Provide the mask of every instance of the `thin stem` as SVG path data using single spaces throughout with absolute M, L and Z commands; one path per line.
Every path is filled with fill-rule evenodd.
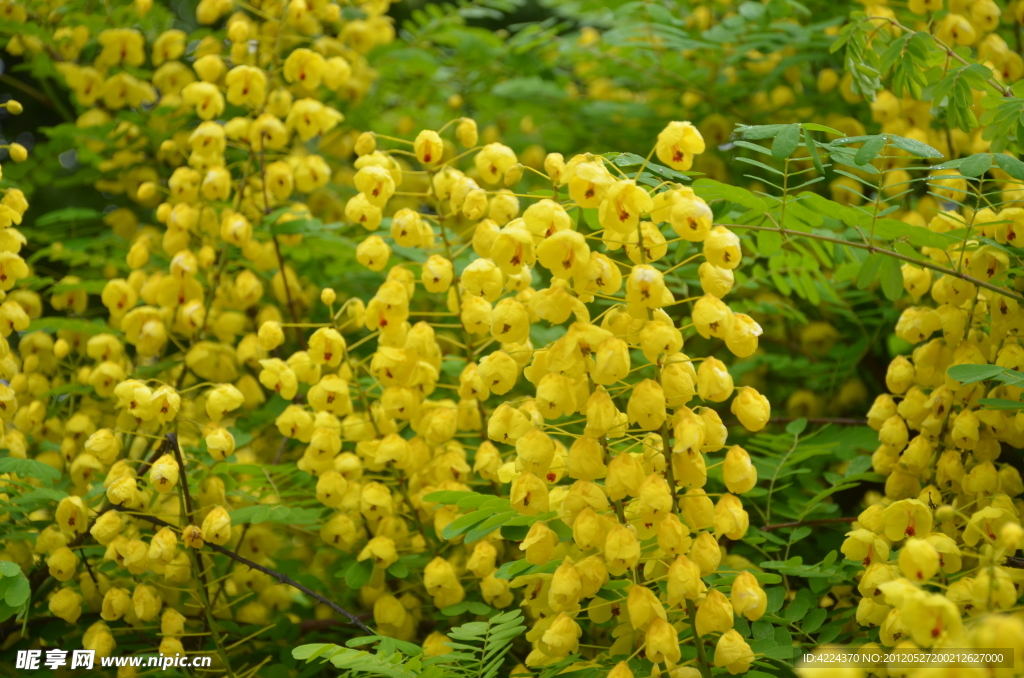
M 718 224 L 729 228 L 777 232 L 788 236 L 803 237 L 865 250 L 871 253 L 878 253 L 898 259 L 921 267 L 930 269 L 962 280 L 1005 296 L 1024 301 L 1024 295 L 956 271 L 927 261 L 906 256 L 894 251 L 868 244 L 861 243 L 810 233 L 801 232 L 783 228 L 776 228 L 739 224 Z
M 817 519 L 805 521 L 798 521 L 766 525 L 760 528 L 763 531 L 768 531 L 778 529 L 835 523 L 851 523 L 857 520 L 857 517 L 840 517 L 836 518 Z
M 686 599 L 686 606 L 688 618 L 697 651 L 698 665 L 702 678 L 711 678 L 712 673 L 705 649 L 703 639 L 697 634 L 696 627 L 696 606 L 692 600 Z

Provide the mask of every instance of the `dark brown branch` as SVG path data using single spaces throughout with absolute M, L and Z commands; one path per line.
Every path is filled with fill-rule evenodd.
M 858 519 L 855 517 L 843 517 L 839 518 L 829 518 L 804 521 L 799 521 L 766 525 L 760 528 L 763 531 L 768 531 L 776 529 L 789 528 L 835 523 L 852 523 Z
M 336 612 L 346 617 L 351 623 L 370 635 L 375 635 L 373 631 L 362 622 L 359 617 L 319 594 L 282 573 L 258 564 L 223 547 L 212 543 L 204 544 L 215 552 L 228 557 L 249 567 L 257 570 L 275 578 L 280 582 L 290 586 L 326 605 Z M 130 513 L 134 517 L 145 520 L 155 525 L 174 528 L 174 526 L 156 517 L 137 513 Z M 127 511 L 128 510 L 117 506 L 117 510 Z

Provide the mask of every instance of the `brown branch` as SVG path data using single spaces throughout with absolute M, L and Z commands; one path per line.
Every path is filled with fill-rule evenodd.
M 836 238 L 782 228 L 769 227 L 739 224 L 715 224 L 729 228 L 776 232 L 791 237 L 804 237 L 865 250 L 871 253 L 878 253 L 898 259 L 914 265 L 933 270 L 965 281 L 982 288 L 988 289 L 1001 295 L 1024 301 L 1024 295 L 956 271 L 922 260 L 903 255 L 897 252 L 873 245 Z
M 776 529 L 789 528 L 835 523 L 852 523 L 858 519 L 855 517 L 843 517 L 839 518 L 829 518 L 804 521 L 799 521 L 766 525 L 760 528 L 763 531 L 768 531 Z
M 362 622 L 359 617 L 321 595 L 281 573 L 267 567 L 260 565 L 221 546 L 210 543 L 204 544 L 215 552 L 228 557 L 249 567 L 264 573 L 300 591 L 310 597 L 329 607 L 336 612 L 346 617 L 351 623 L 370 635 L 375 635 L 373 631 Z M 155 525 L 174 528 L 174 526 L 157 517 L 136 513 L 130 513 L 134 517 L 145 520 Z M 116 506 L 116 510 L 128 511 L 127 510 Z

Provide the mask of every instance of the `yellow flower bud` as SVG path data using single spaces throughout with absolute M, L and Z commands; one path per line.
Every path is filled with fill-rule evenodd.
M 62 619 L 70 624 L 74 624 L 78 619 L 82 612 L 82 597 L 78 593 L 71 589 L 65 587 L 60 589 L 52 595 L 49 601 L 48 608 L 51 614 Z
M 727 452 L 723 466 L 723 477 L 728 490 L 735 494 L 742 494 L 751 490 L 757 484 L 757 471 L 751 462 L 749 454 L 741 446 L 731 446 Z
M 524 472 L 513 481 L 510 492 L 510 499 L 513 509 L 523 515 L 536 515 L 549 510 L 548 488 L 545 482 L 532 473 Z
M 456 137 L 461 145 L 466 148 L 471 148 L 477 145 L 478 137 L 478 131 L 477 124 L 472 118 L 462 117 L 456 127 Z
M 631 394 L 627 407 L 629 421 L 637 424 L 642 430 L 657 430 L 666 419 L 666 402 L 663 388 L 659 383 L 648 378 L 636 385 Z
M 554 612 L 565 612 L 571 614 L 577 613 L 580 608 L 579 602 L 582 590 L 582 584 L 580 576 L 572 562 L 566 559 L 555 571 L 552 577 L 551 584 L 548 595 L 548 602 Z
M 740 265 L 742 257 L 739 238 L 733 233 L 723 226 L 715 226 L 704 240 L 704 254 L 708 262 L 718 267 L 731 270 L 736 268 Z
M 697 382 L 698 394 L 702 399 L 714 402 L 722 402 L 726 400 L 732 395 L 734 388 L 733 380 L 724 363 L 717 359 L 709 356 L 699 366 L 697 372 Z
M 11 159 L 18 163 L 24 162 L 28 157 L 28 151 L 24 146 L 18 143 L 11 143 L 8 148 Z
M 177 484 L 179 477 L 179 468 L 177 462 L 173 456 L 169 454 L 165 454 L 154 462 L 149 474 L 150 483 L 157 492 L 164 494 L 171 492 Z
M 550 561 L 555 548 L 559 542 L 558 536 L 543 521 L 534 523 L 524 539 L 520 545 L 520 550 L 525 552 L 527 562 L 536 565 L 540 565 Z
M 120 619 L 129 611 L 134 612 L 131 597 L 127 589 L 116 587 L 112 587 L 108 589 L 103 598 L 101 612 L 101 618 L 107 621 L 116 621 Z
M 744 387 L 732 402 L 731 409 L 732 413 L 736 415 L 745 428 L 753 432 L 761 430 L 767 423 L 770 417 L 770 404 L 767 398 L 751 387 Z
M 231 536 L 231 521 L 227 511 L 222 507 L 218 506 L 209 513 L 204 520 L 202 526 L 202 541 L 209 542 L 221 546 L 228 542 Z
M 705 600 L 697 607 L 695 631 L 698 636 L 705 636 L 711 633 L 725 632 L 733 628 L 734 614 L 733 606 L 722 592 L 717 589 L 713 589 L 707 593 Z
M 737 631 L 730 629 L 720 637 L 716 646 L 714 656 L 714 666 L 727 669 L 732 676 L 748 671 L 754 660 L 754 654 L 749 645 Z
M 741 615 L 752 621 L 756 621 L 766 612 L 767 596 L 757 581 L 756 577 L 750 571 L 745 571 L 738 574 L 732 585 L 730 597 L 733 609 L 737 615 Z
M 60 582 L 65 582 L 69 580 L 74 576 L 79 560 L 78 556 L 69 548 L 64 547 L 58 549 L 49 555 L 46 562 L 50 576 Z
M 679 662 L 681 657 L 681 646 L 676 629 L 667 621 L 659 617 L 653 620 L 647 632 L 647 656 L 652 662 L 664 663 L 668 666 L 673 666 Z
M 700 568 L 701 576 L 705 576 L 716 570 L 721 561 L 721 550 L 714 536 L 707 532 L 700 532 L 694 541 L 688 554 L 688 558 Z
M 633 527 L 616 524 L 608 533 L 605 542 L 605 555 L 609 572 L 614 575 L 619 576 L 625 573 L 627 569 L 635 568 L 640 558 L 640 545 Z

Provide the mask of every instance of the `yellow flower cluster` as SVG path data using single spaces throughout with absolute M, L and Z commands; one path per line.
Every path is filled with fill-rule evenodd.
M 755 655 L 733 626 L 734 614 L 757 620 L 768 600 L 744 559 L 729 555 L 719 541 L 743 537 L 750 521 L 738 495 L 753 489 L 758 476 L 745 449 L 726 445 L 726 429 L 712 404 L 732 400 L 731 411 L 752 432 L 764 427 L 770 416 L 769 401 L 750 387 L 736 389 L 724 363 L 711 356 L 694 359 L 684 354 L 679 304 L 692 303 L 691 326 L 702 336 L 720 338 L 737 357 L 754 353 L 761 327 L 722 300 L 731 290 L 742 256 L 739 237 L 713 222 L 710 207 L 690 189 L 677 183 L 640 184 L 603 156 L 548 154 L 538 174 L 549 189 L 531 194 L 513 193 L 525 170 L 513 150 L 497 142 L 478 146 L 475 122 L 464 118 L 456 122 L 456 137 L 468 149 L 460 154 L 435 131 L 423 130 L 412 141 L 366 134 L 357 144 L 356 196 L 346 206 L 349 220 L 375 232 L 393 196 L 416 198 L 420 209 L 400 208 L 390 219 L 390 237 L 370 233 L 356 248 L 360 263 L 388 275 L 367 305 L 353 298 L 334 317 L 360 319 L 378 343 L 366 369 L 376 386 L 369 425 L 364 411 L 352 413 L 345 382 L 360 390 L 358 378 L 344 362 L 330 385 L 344 440 L 356 441 L 356 456 L 317 441 L 317 428 L 300 466 L 319 471 L 318 497 L 338 511 L 321 533 L 328 544 L 356 550 L 360 527 L 374 535 L 358 559 L 374 558 L 374 577 L 360 593 L 380 626 L 407 640 L 415 634 L 409 593 L 396 600 L 384 573 L 404 550 L 420 551 L 460 515 L 457 506 L 435 506 L 430 493 L 509 483 L 509 506 L 531 526 L 517 547 L 492 534 L 431 561 L 423 574 L 426 591 L 438 609 L 456 605 L 474 588 L 491 607 L 508 607 L 518 588 L 533 621 L 528 667 L 546 666 L 587 644 L 608 640 L 612 655 L 644 652 L 649 660 L 674 670 L 681 662 L 680 629 L 693 624 L 704 663 L 704 642 L 716 644 L 715 663 L 736 674 L 748 670 Z M 652 154 L 671 169 L 686 170 L 706 145 L 692 124 L 674 121 L 660 134 Z M 666 254 L 687 243 L 699 243 L 701 297 L 680 300 Z M 455 399 L 432 399 L 446 355 L 440 339 L 465 351 Z M 413 322 L 432 294 L 463 333 L 462 340 L 436 334 L 428 321 Z M 500 579 L 494 572 L 519 552 L 529 564 L 560 563 L 555 571 Z M 407 535 L 391 522 L 407 498 L 426 527 L 423 534 Z M 725 452 L 720 460 L 726 493 L 707 492 L 708 454 Z M 399 493 L 377 482 L 358 482 L 358 473 L 392 469 L 398 472 Z M 547 346 L 533 346 L 529 328 L 542 321 L 561 329 Z M 329 328 L 315 331 L 309 351 L 321 336 L 339 361 L 345 349 L 339 333 Z M 404 248 L 426 250 L 421 260 L 394 264 L 390 241 Z M 630 584 L 616 600 L 596 597 L 601 588 L 616 580 Z M 731 574 L 730 585 L 708 589 L 701 578 L 716 572 Z M 279 426 L 298 431 L 303 414 L 295 408 L 278 420 Z M 424 642 L 429 654 L 446 650 L 437 632 Z M 459 434 L 486 438 L 475 449 L 458 440 Z M 584 635 L 585 620 L 613 625 Z M 590 209 L 598 220 L 593 231 L 579 215 Z M 394 141 L 395 151 L 378 150 L 377 140 Z M 462 265 L 460 256 L 471 246 L 477 257 Z M 470 156 L 473 167 L 460 172 L 457 161 Z M 411 154 L 422 169 L 402 167 Z M 614 675 L 633 675 L 624 661 Z
M 1024 446 L 1024 416 L 1011 408 L 1022 396 L 1020 386 L 1001 384 L 987 389 L 981 380 L 947 373 L 950 367 L 994 365 L 1020 371 L 1024 354 L 1017 337 L 1024 321 L 1017 299 L 979 286 L 954 275 L 933 275 L 931 270 L 906 263 L 902 268 L 904 287 L 913 301 L 903 309 L 895 334 L 914 348 L 909 355 L 898 355 L 889 365 L 884 379 L 889 393 L 878 396 L 868 412 L 868 424 L 877 431 L 880 444 L 872 457 L 874 470 L 886 476 L 885 494 L 870 493 L 841 550 L 848 559 L 864 562 L 857 589 L 860 594 L 856 617 L 861 626 L 880 627 L 880 643 L 895 648 L 1014 648 L 1018 662 L 1024 645 L 1024 624 L 1019 617 L 1000 613 L 1016 609 L 1024 570 L 1007 566 L 1007 559 L 1024 545 L 1022 481 L 1020 472 L 1004 455 Z M 1009 207 L 997 212 L 991 209 L 938 212 L 927 226 L 939 234 L 966 227 L 977 235 L 944 248 L 922 248 L 922 255 L 935 261 L 954 262 L 956 269 L 987 282 L 1007 269 L 1007 254 L 998 247 L 973 238 L 991 238 L 994 243 L 1007 244 L 1020 224 L 1021 208 Z M 968 188 L 964 177 L 937 181 L 937 192 L 957 191 L 946 199 L 962 199 Z M 1011 404 L 1010 409 L 998 409 L 998 403 Z
M 237 191 L 243 194 L 233 207 L 252 220 L 296 191 L 312 194 L 319 211 L 341 208 L 324 188 L 332 173 L 323 157 L 291 142 L 318 139 L 322 154 L 343 159 L 351 153 L 350 135 L 336 126 L 344 117 L 335 106 L 361 99 L 377 77 L 364 56 L 376 46 L 394 41 L 388 1 L 351 2 L 350 10 L 361 18 L 345 18 L 347 3 L 280 0 L 251 2 L 251 11 L 236 10 L 231 2 L 205 0 L 196 6 L 196 19 L 201 26 L 217 26 L 216 33 L 205 28 L 193 36 L 178 28 L 147 36 L 137 26 L 151 9 L 152 0 L 138 0 L 125 25 L 91 33 L 74 12 L 57 13 L 50 2 L 6 3 L 0 6 L 7 20 L 15 24 L 36 23 L 52 31 L 47 40 L 34 32 L 12 34 L 5 48 L 12 56 L 52 58 L 80 110 L 74 122 L 90 155 L 80 154 L 79 162 L 95 156 L 102 177 L 93 183 L 103 193 L 122 195 L 143 208 L 156 207 L 164 197 L 153 188 L 166 180 L 173 202 L 187 202 L 195 209 L 178 214 L 168 228 L 177 233 L 164 248 L 169 256 L 182 247 L 182 232 L 214 229 L 228 218 L 220 212 Z M 133 263 L 144 265 L 144 252 L 159 245 L 159 232 L 139 223 L 134 210 L 120 208 L 105 218 L 117 233 L 138 243 Z M 241 173 L 231 171 L 245 154 L 268 154 L 269 175 L 254 162 Z M 243 223 L 222 227 L 237 232 L 226 240 L 240 248 L 248 240 Z M 196 127 L 195 117 L 210 123 Z

